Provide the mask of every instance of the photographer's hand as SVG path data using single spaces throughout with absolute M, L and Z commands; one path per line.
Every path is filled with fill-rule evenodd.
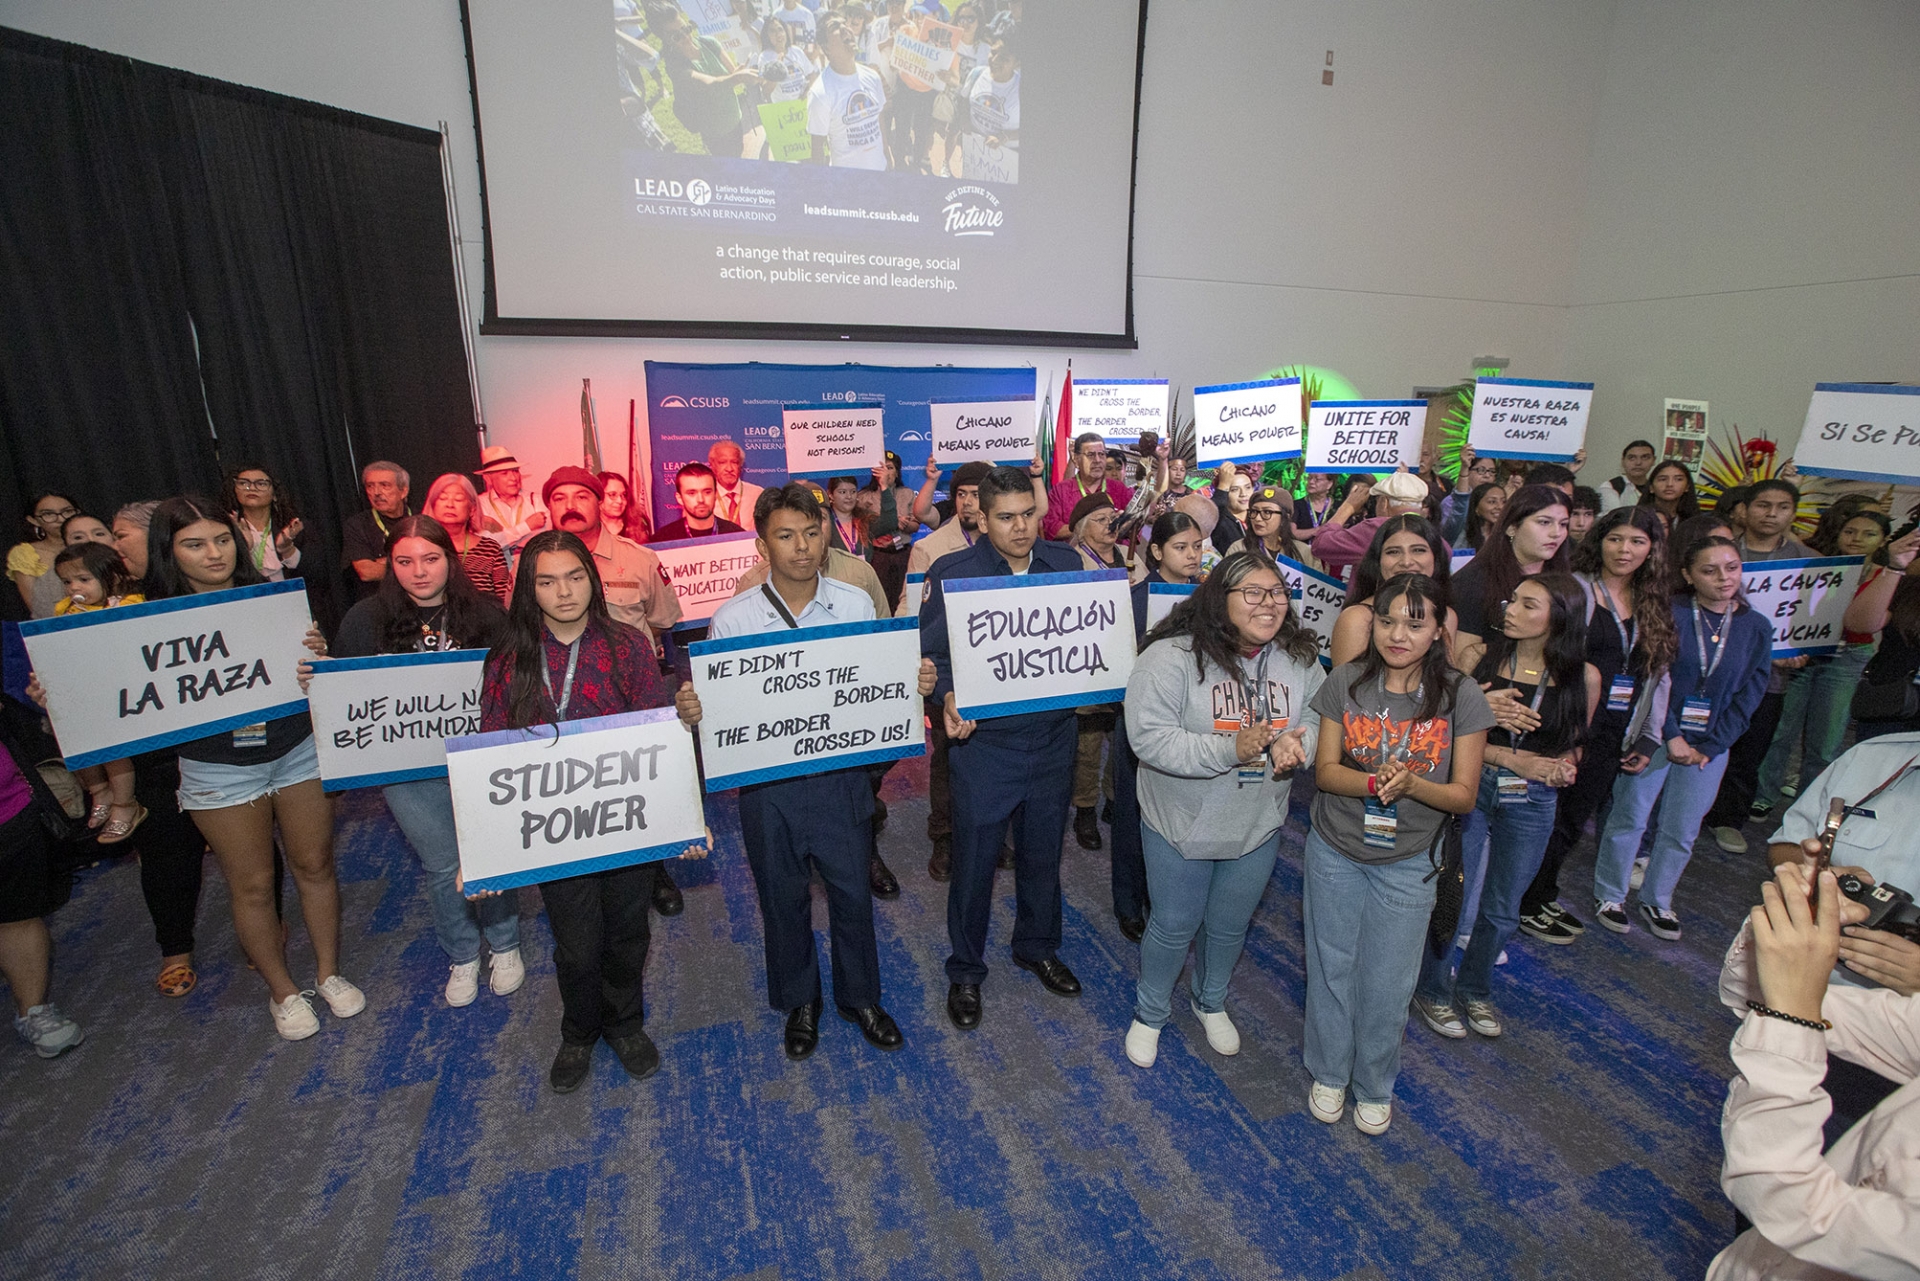
M 1843 927 L 1839 950 L 1840 959 L 1848 969 L 1904 996 L 1910 996 L 1920 991 L 1920 945 L 1896 934 L 1855 925 Z
M 1808 873 L 1800 864 L 1789 862 L 1775 867 L 1775 879 L 1762 886 L 1763 904 L 1751 910 L 1750 921 L 1762 1004 L 1774 1010 L 1802 1020 L 1818 1021 L 1831 970 L 1840 951 L 1839 890 L 1831 872 L 1822 872 L 1817 881 L 1818 907 L 1817 919 L 1808 898 Z

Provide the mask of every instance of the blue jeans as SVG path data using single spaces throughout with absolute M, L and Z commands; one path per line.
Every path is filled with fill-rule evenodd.
M 1851 697 L 1877 647 L 1876 644 L 1848 645 L 1834 655 L 1813 657 L 1808 666 L 1789 675 L 1777 731 L 1759 771 L 1756 799 L 1770 805 L 1778 804 L 1794 745 L 1803 747 L 1799 777 L 1803 789 L 1811 785 L 1839 753 L 1849 723 Z
M 458 863 L 458 847 L 449 785 L 444 777 L 389 784 L 382 788 L 388 807 L 427 874 L 427 894 L 439 943 L 455 965 L 477 961 L 483 932 L 490 950 L 496 954 L 520 948 L 516 892 L 468 901 L 454 886 Z
M 1539 870 L 1555 821 L 1558 791 L 1540 782 L 1528 781 L 1526 804 L 1500 805 L 1496 769 L 1483 766 L 1476 808 L 1464 817 L 1463 846 L 1485 845 L 1484 881 L 1472 917 L 1463 909 L 1460 925 L 1472 932 L 1456 981 L 1451 972 L 1452 947 L 1436 958 L 1427 949 L 1418 988 L 1420 995 L 1434 1001 L 1485 1000 L 1490 996 L 1492 972 L 1500 952 L 1518 929 L 1520 902 Z
M 1361 864 L 1348 859 L 1311 829 L 1306 837 L 1303 907 L 1306 946 L 1305 1065 L 1316 1082 L 1333 1088 L 1351 1085 L 1356 1102 L 1386 1104 L 1391 1101 L 1409 1009 L 1436 894 L 1428 858 L 1418 856 L 1390 864 Z
M 1730 756 L 1724 752 L 1701 767 L 1673 766 L 1664 744 L 1641 774 L 1620 773 L 1614 786 L 1611 811 L 1598 841 L 1594 886 L 1596 901 L 1626 902 L 1631 867 L 1657 800 L 1660 810 L 1649 856 L 1650 863 L 1640 896 L 1660 910 L 1670 911 L 1673 892 L 1688 863 L 1704 817 L 1712 807 Z
M 1195 1006 L 1208 1013 L 1222 1012 L 1229 977 L 1242 951 L 1248 926 L 1268 883 L 1277 859 L 1279 832 L 1239 859 L 1191 860 L 1144 822 L 1140 828 L 1152 909 L 1141 944 L 1141 973 L 1137 988 L 1135 1019 L 1151 1028 L 1162 1028 L 1170 1019 L 1172 993 L 1197 935 L 1190 989 Z

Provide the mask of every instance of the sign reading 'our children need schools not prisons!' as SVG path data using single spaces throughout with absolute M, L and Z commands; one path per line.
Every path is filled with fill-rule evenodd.
M 68 768 L 77 769 L 302 712 L 307 705 L 296 678 L 299 662 L 311 656 L 302 643 L 311 622 L 304 584 L 294 579 L 21 623 L 21 635 L 47 698 L 47 709 Z
M 457 650 L 354 658 L 314 659 L 308 698 L 324 790 L 330 792 L 447 776 L 445 739 L 479 733 L 481 684 L 488 650 Z
M 793 477 L 827 478 L 842 474 L 860 475 L 885 462 L 884 409 L 879 405 L 841 405 L 783 409 L 782 420 L 788 472 Z
M 960 717 L 971 720 L 1121 701 L 1135 656 L 1130 588 L 1124 570 L 1107 570 L 946 580 L 943 585 L 954 693 Z

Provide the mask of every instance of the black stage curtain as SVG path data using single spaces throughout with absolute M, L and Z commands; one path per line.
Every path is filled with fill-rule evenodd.
M 305 523 L 302 566 L 318 617 L 330 625 L 351 598 L 341 590 L 339 524 L 362 504 L 356 466 L 385 457 L 411 471 L 417 500 L 435 475 L 477 466 L 477 445 L 448 238 L 438 134 L 0 29 L 0 173 L 0 324 L 10 336 L 0 357 L 0 434 L 4 439 L 8 507 L 21 511 L 35 488 L 67 488 L 96 511 L 141 498 L 217 489 L 222 465 L 262 464 L 290 486 Z

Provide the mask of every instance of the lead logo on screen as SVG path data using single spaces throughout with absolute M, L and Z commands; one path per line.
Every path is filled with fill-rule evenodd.
M 992 236 L 1004 222 L 1004 213 L 996 196 L 985 188 L 973 185 L 963 185 L 948 193 L 943 206 L 944 230 L 954 236 Z

